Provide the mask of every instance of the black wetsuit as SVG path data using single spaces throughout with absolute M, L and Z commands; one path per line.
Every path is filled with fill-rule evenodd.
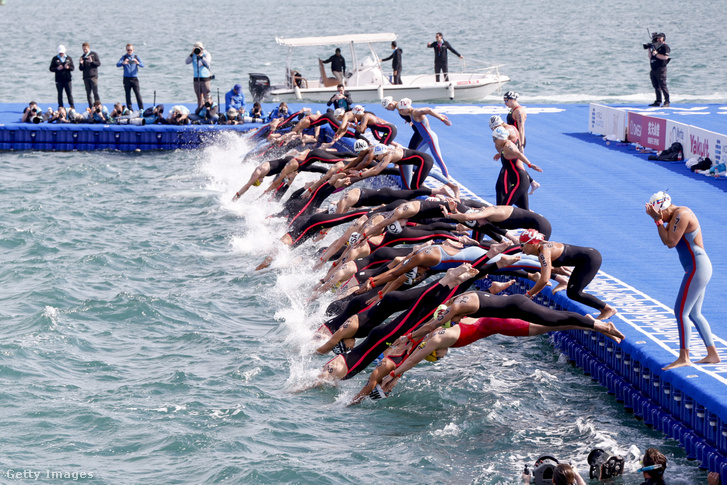
M 573 325 L 593 330 L 595 320 L 574 312 L 559 311 L 540 305 L 523 295 L 495 295 L 485 292 L 477 291 L 476 294 L 479 299 L 479 308 L 476 312 L 468 315 L 473 318 L 489 317 L 494 318 L 516 318 L 532 323 L 547 326 L 568 326 Z
M 403 176 L 402 180 L 406 188 L 411 189 L 420 189 L 432 168 L 434 161 L 430 154 L 416 150 L 408 149 L 403 149 L 403 155 L 401 159 L 392 163 L 399 165 L 414 165 L 415 167 L 411 183 L 410 187 Z
M 504 236 L 504 230 L 511 229 L 534 229 L 541 233 L 545 236 L 545 240 L 549 240 L 552 232 L 552 227 L 548 219 L 541 215 L 532 211 L 523 209 L 517 207 L 513 207 L 511 216 L 503 221 L 495 222 L 487 222 L 483 224 L 478 221 L 474 221 L 473 232 L 473 238 L 479 240 L 479 233 L 483 233 L 488 235 L 494 239 L 501 241 L 497 237 L 492 235 L 492 226 L 499 228 L 503 232 L 496 232 Z
M 378 189 L 361 188 L 358 201 L 352 205 L 352 207 L 369 206 L 375 206 L 383 204 L 388 204 L 397 200 L 410 200 L 419 197 L 431 195 L 433 190 L 425 187 L 414 190 L 402 190 L 386 187 Z
M 365 116 L 370 116 L 371 121 L 367 122 L 367 128 L 371 130 L 373 137 L 380 143 L 388 145 L 395 139 L 397 132 L 396 126 L 388 122 L 384 122 L 377 117 L 373 113 L 365 112 Z
M 510 110 L 507 115 L 506 124 L 514 126 L 518 130 L 518 134 L 520 133 L 519 128 L 519 122 L 515 119 L 513 114 L 515 110 Z M 524 135 L 522 140 L 518 138 L 518 146 L 523 152 L 525 147 L 526 143 Z M 521 105 L 514 109 L 521 109 L 522 107 Z
M 566 244 L 563 244 L 564 248 L 563 253 L 551 264 L 555 267 L 568 266 L 574 266 L 568 282 L 566 294 L 570 299 L 599 310 L 603 310 L 606 305 L 603 301 L 594 296 L 584 292 L 585 287 L 591 282 L 598 272 L 602 263 L 602 257 L 599 251 L 593 248 L 583 247 Z
M 518 159 L 507 159 L 502 152 L 500 160 L 501 161 L 503 170 L 501 170 L 496 187 L 496 193 L 497 205 L 516 205 L 523 209 L 529 210 L 528 189 L 530 181 L 530 177 L 525 170 L 519 169 L 517 165 Z

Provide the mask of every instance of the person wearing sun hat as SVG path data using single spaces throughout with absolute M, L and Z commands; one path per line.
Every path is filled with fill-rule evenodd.
M 202 42 L 196 42 L 193 46 L 192 52 L 188 55 L 185 61 L 186 64 L 192 64 L 193 68 L 194 89 L 199 108 L 205 104 L 205 96 L 210 93 L 210 82 L 212 78 L 211 67 L 211 54 L 206 51 Z
M 75 69 L 71 57 L 66 55 L 66 49 L 64 45 L 59 45 L 57 51 L 57 55 L 52 58 L 49 69 L 50 71 L 55 73 L 55 79 L 58 96 L 58 107 L 64 107 L 63 100 L 63 91 L 65 90 L 70 108 L 75 108 L 72 93 L 72 76 L 71 72 Z

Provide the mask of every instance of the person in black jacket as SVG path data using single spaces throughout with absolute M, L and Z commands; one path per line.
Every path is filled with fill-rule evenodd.
M 71 72 L 75 69 L 72 59 L 66 55 L 66 48 L 62 45 L 58 45 L 58 55 L 53 57 L 51 61 L 49 70 L 55 73 L 55 79 L 58 96 L 58 107 L 64 107 L 63 100 L 63 90 L 65 90 L 70 108 L 75 108 L 72 93 L 72 76 Z
M 345 87 L 342 83 L 337 86 L 337 93 L 332 96 L 327 104 L 327 106 L 333 105 L 333 109 L 341 108 L 347 111 L 351 111 L 353 103 L 350 93 L 347 91 L 345 91 Z
M 79 70 L 83 71 L 83 79 L 87 96 L 88 105 L 91 106 L 95 105 L 95 102 L 100 100 L 97 84 L 98 84 L 98 67 L 101 63 L 97 53 L 90 50 L 90 46 L 88 42 L 83 42 L 82 47 L 84 53 L 79 60 Z M 91 95 L 93 92 L 93 102 Z
M 326 60 L 320 61 L 324 64 L 331 63 L 331 69 L 333 76 L 337 78 L 340 84 L 344 82 L 344 77 L 346 70 L 345 60 L 341 54 L 340 48 L 336 48 L 334 53 L 331 57 Z
M 382 62 L 392 60 L 393 80 L 393 84 L 402 84 L 401 78 L 402 60 L 402 49 L 397 47 L 397 43 L 394 41 L 392 41 L 391 46 L 393 51 L 391 55 L 381 60 Z
M 650 74 L 650 78 L 655 91 L 656 101 L 649 106 L 657 106 L 670 107 L 670 97 L 667 85 L 667 65 L 670 60 L 670 48 L 665 42 L 665 33 L 658 33 L 653 36 L 654 42 L 649 46 L 648 54 L 651 69 Z M 663 94 L 663 105 L 662 102 L 662 92 Z
M 435 43 L 428 43 L 427 48 L 434 48 L 435 58 L 434 66 L 436 77 L 436 82 L 440 82 L 440 72 L 444 73 L 444 82 L 448 81 L 448 73 L 447 50 L 451 51 L 461 59 L 465 58 L 455 50 L 454 50 L 448 42 L 443 40 L 443 35 L 441 32 L 436 34 L 436 39 Z

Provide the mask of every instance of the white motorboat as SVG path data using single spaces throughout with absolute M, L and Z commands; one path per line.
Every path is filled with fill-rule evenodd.
M 291 68 L 292 52 L 294 48 L 316 46 L 349 45 L 353 68 L 347 73 L 345 81 L 346 89 L 357 102 L 372 102 L 380 100 L 386 96 L 391 96 L 395 99 L 408 98 L 414 101 L 455 100 L 479 100 L 492 93 L 501 89 L 502 85 L 511 79 L 499 73 L 499 66 L 491 66 L 472 72 L 450 72 L 448 81 L 437 82 L 434 74 L 402 75 L 402 85 L 393 85 L 383 71 L 381 61 L 371 44 L 395 41 L 398 36 L 393 33 L 377 33 L 295 38 L 276 38 L 277 43 L 288 47 L 288 55 L 286 61 L 285 82 L 273 86 L 265 74 L 250 73 L 250 90 L 255 100 L 266 100 L 274 102 L 296 100 L 327 102 L 336 91 L 338 80 L 334 77 L 328 77 L 323 64 L 319 63 L 319 79 L 307 78 Z M 356 44 L 367 44 L 371 54 L 359 61 L 355 48 Z

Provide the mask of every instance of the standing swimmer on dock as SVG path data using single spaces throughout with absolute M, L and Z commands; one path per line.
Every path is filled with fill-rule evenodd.
M 674 308 L 679 330 L 680 346 L 680 354 L 678 359 L 662 369 L 667 370 L 690 365 L 689 344 L 691 333 L 691 322 L 696 326 L 707 350 L 707 356 L 696 363 L 716 364 L 721 361 L 715 347 L 709 323 L 701 312 L 706 287 L 712 275 L 712 264 L 705 250 L 699 222 L 696 216 L 687 206 L 673 206 L 670 196 L 661 190 L 653 195 L 645 206 L 647 214 L 655 221 L 658 233 L 663 244 L 670 248 L 676 248 L 681 263 L 685 272 Z

